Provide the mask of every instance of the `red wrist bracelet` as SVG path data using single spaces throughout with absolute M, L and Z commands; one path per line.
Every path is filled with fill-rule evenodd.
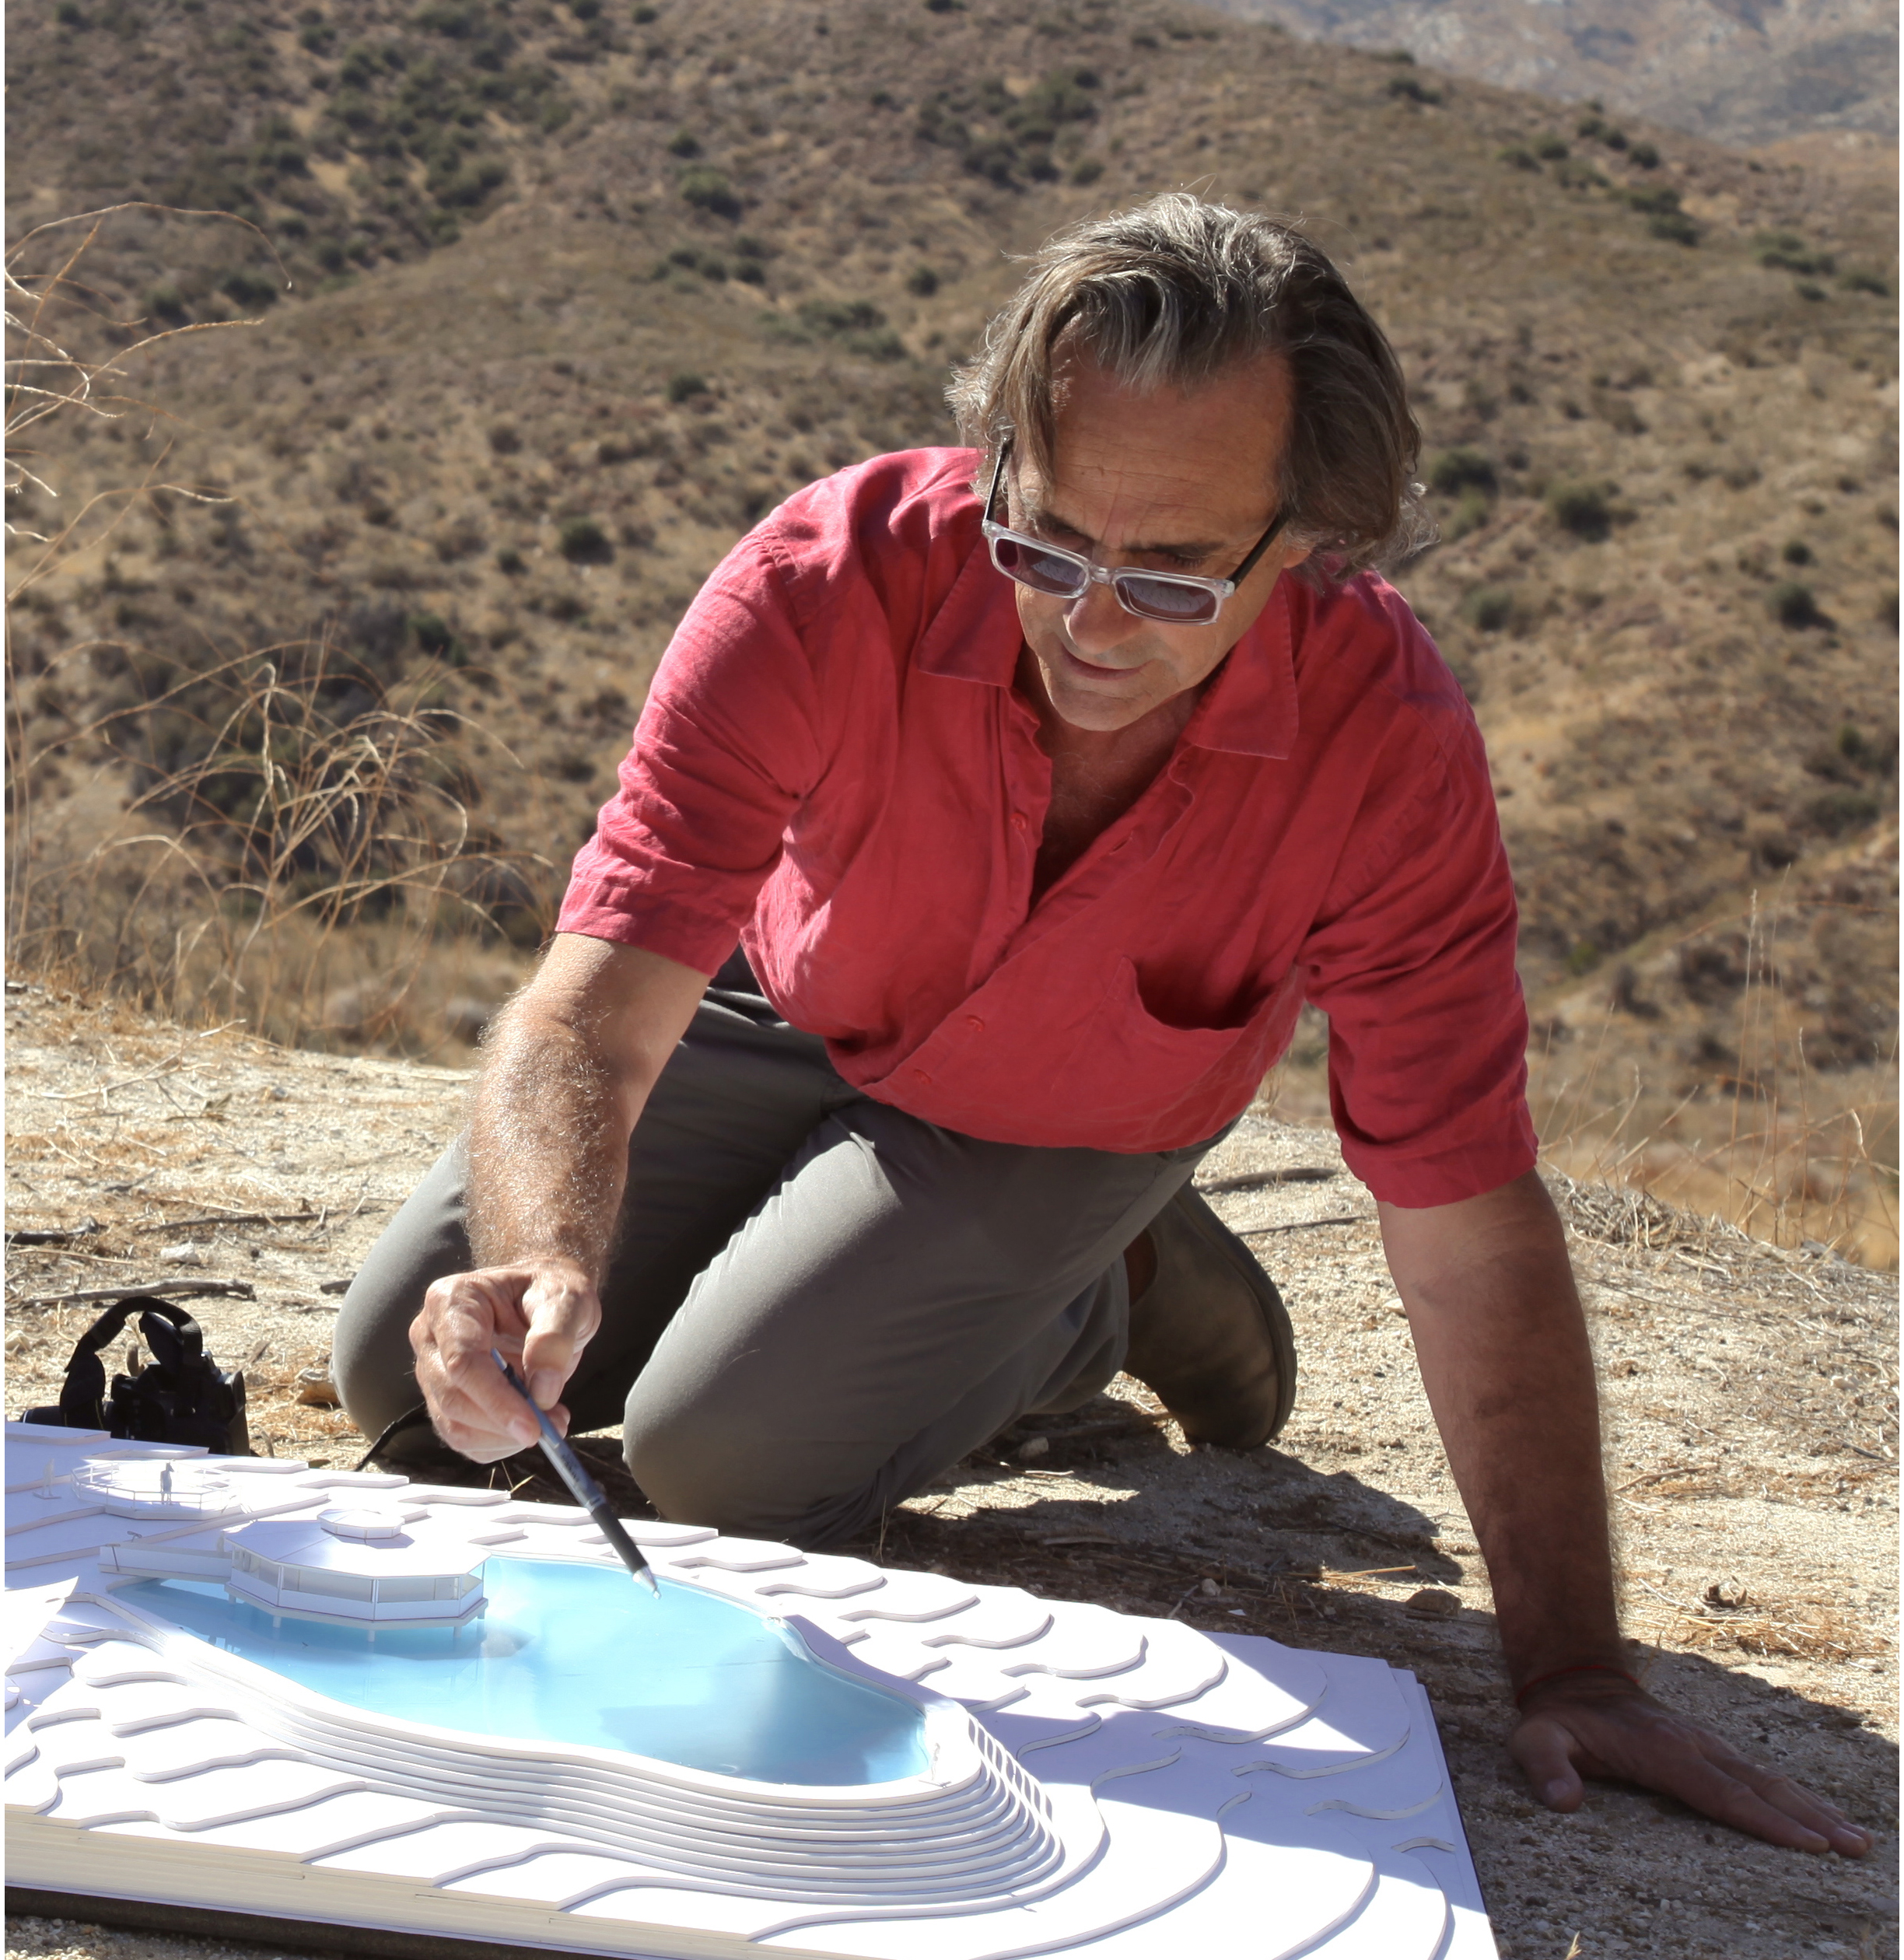
M 1553 1670 L 1523 1685 L 1514 1694 L 1513 1698 L 1517 1708 L 1522 1706 L 1526 1697 L 1537 1689 L 1569 1675 L 1586 1672 L 1606 1672 L 1615 1675 L 1641 1692 L 1644 1692 L 1640 1682 L 1626 1671 L 1609 1664 L 1587 1663 L 1573 1664 Z

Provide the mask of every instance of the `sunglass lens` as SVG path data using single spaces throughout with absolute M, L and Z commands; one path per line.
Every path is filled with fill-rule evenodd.
M 1121 595 L 1132 610 L 1144 616 L 1171 623 L 1201 623 L 1214 618 L 1217 605 L 1216 596 L 1206 590 L 1164 578 L 1139 577 L 1127 577 L 1117 582 Z
M 1076 565 L 1067 558 L 1039 551 L 1009 536 L 996 538 L 993 548 L 995 562 L 1002 572 L 1037 590 L 1055 596 L 1074 596 L 1085 583 Z

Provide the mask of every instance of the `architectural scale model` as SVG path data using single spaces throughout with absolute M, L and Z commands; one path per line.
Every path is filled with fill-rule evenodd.
M 1411 1675 L 1370 1659 L 1319 1653 L 679 1526 L 630 1522 L 662 1584 L 659 1601 L 637 1591 L 584 1513 L 485 1492 L 7 1426 L 6 1846 L 11 1887 L 653 1960 L 768 1954 L 857 1960 L 999 1960 L 1055 1952 L 1119 1960 L 1230 1954 L 1258 1960 L 1482 1960 L 1495 1954 L 1425 1693 Z

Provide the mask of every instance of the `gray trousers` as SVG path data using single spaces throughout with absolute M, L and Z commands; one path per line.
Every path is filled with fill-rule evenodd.
M 621 1423 L 630 1472 L 664 1517 L 816 1546 L 852 1536 L 1022 1415 L 1075 1408 L 1111 1381 L 1125 1353 L 1129 1303 L 1122 1255 L 1216 1140 L 1171 1152 L 1133 1154 L 1002 1145 L 943 1130 L 865 1097 L 832 1069 L 821 1041 L 780 1022 L 738 957 L 717 978 L 656 1085 L 631 1139 L 623 1216 L 601 1291 L 603 1321 L 564 1395 L 577 1433 Z M 407 1332 L 432 1281 L 472 1265 L 464 1215 L 465 1152 L 459 1142 L 437 1163 L 373 1248 L 350 1287 L 336 1327 L 332 1372 L 352 1422 L 372 1437 L 419 1402 Z

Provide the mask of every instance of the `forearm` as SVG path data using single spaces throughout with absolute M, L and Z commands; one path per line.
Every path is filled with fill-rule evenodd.
M 565 936 L 557 939 L 534 982 L 496 1018 L 471 1104 L 469 1123 L 468 1227 L 475 1264 L 481 1269 L 555 1258 L 572 1262 L 597 1284 L 610 1251 L 625 1188 L 628 1141 L 653 1085 L 695 1012 L 705 978 L 667 959 L 635 949 Z
M 1425 1388 L 1489 1573 L 1503 1649 L 1517 1685 L 1573 1664 L 1621 1662 L 1592 1354 L 1559 1218 L 1532 1173 L 1500 1191 L 1436 1215 L 1383 1209 L 1391 1265 L 1411 1320 Z
M 492 1042 L 472 1103 L 469 1125 L 468 1231 L 477 1267 L 513 1265 L 540 1258 L 569 1258 L 598 1283 L 608 1251 L 625 1180 L 628 1140 L 652 1083 L 630 1080 L 589 1031 L 544 1012 L 506 1013 Z

